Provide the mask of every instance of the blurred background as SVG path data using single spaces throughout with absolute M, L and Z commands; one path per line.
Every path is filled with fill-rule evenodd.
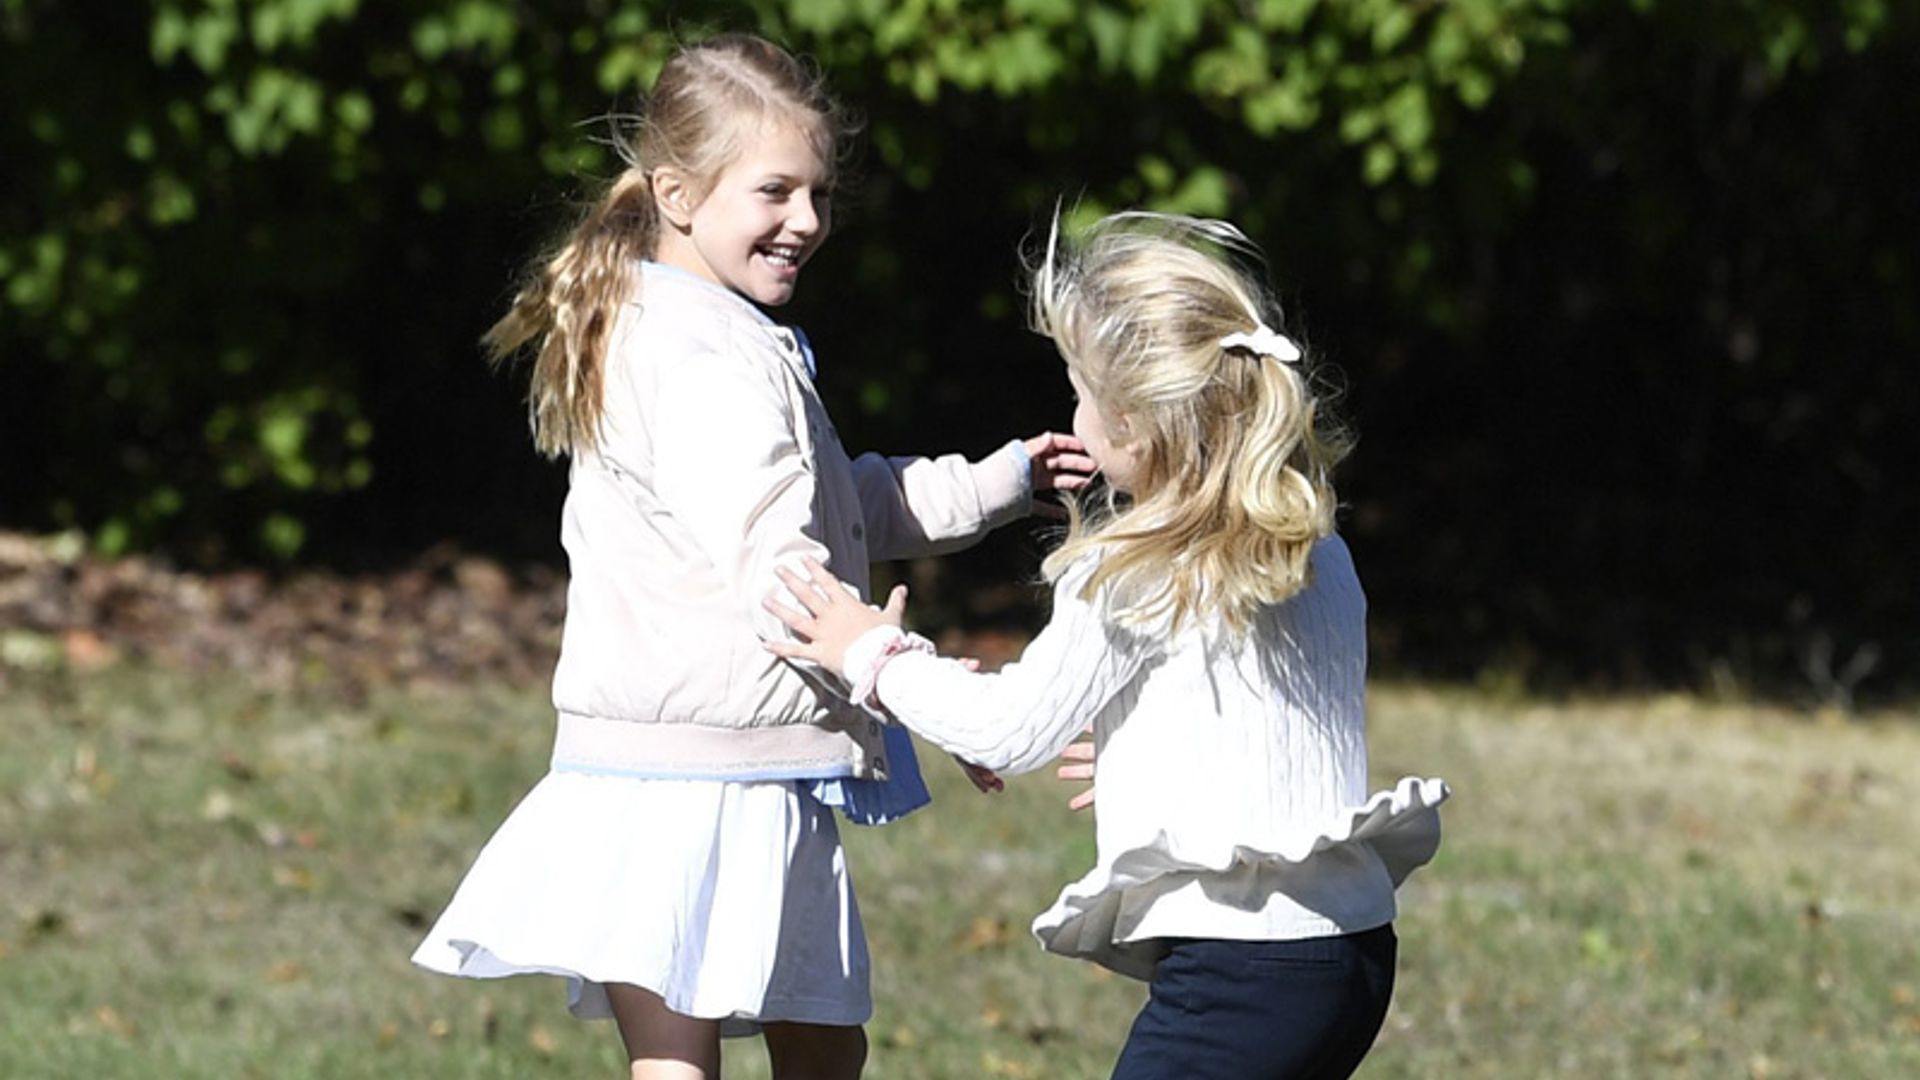
M 0 1077 L 380 1078 L 622 1074 L 614 1033 L 568 1020 L 550 979 L 477 985 L 419 974 L 406 959 L 483 841 L 545 767 L 565 567 L 557 535 L 566 472 L 531 449 L 520 371 L 490 372 L 477 345 L 532 255 L 562 232 L 618 165 L 603 141 L 677 42 L 723 29 L 759 31 L 813 58 L 864 121 L 834 232 L 787 310 L 819 348 L 822 392 L 850 449 L 973 452 L 1070 420 L 1068 388 L 1048 344 L 1024 329 L 1019 254 L 1064 203 L 1071 218 L 1136 206 L 1233 219 L 1267 251 L 1272 284 L 1360 442 L 1341 475 L 1342 521 L 1372 600 L 1371 760 L 1376 782 L 1438 774 L 1454 785 L 1442 854 L 1402 889 L 1400 988 L 1365 1076 L 1807 1078 L 1920 1076 L 1920 747 L 1914 467 L 1920 460 L 1920 187 L 1907 169 L 1920 125 L 1920 5 L 1879 0 L 760 0 L 736 4 L 583 0 L 0 0 Z M 876 963 L 869 1075 L 879 1080 L 1104 1077 L 1144 992 L 1138 984 L 1037 954 L 1024 924 L 1093 859 L 1092 825 L 1045 770 L 986 800 L 929 753 L 935 809 L 883 830 L 846 830 Z M 1004 661 L 1044 614 L 1034 576 L 1048 530 L 1027 523 L 957 557 L 883 569 L 916 585 L 911 616 L 949 648 Z M 728 1075 L 767 1076 L 755 1042 L 729 1044 Z
M 0 0 L 0 528 L 40 535 L 77 529 L 93 554 L 149 552 L 182 569 L 381 571 L 447 544 L 513 568 L 562 567 L 556 524 L 565 471 L 531 452 L 520 402 L 525 373 L 488 371 L 476 347 L 521 269 L 615 170 L 604 118 L 630 109 L 675 40 L 722 29 L 758 30 L 814 58 L 865 123 L 835 233 L 784 318 L 806 327 L 824 359 L 820 385 L 851 449 L 974 452 L 1069 419 L 1065 383 L 1045 343 L 1024 330 L 1017 252 L 1063 199 L 1083 213 L 1140 206 L 1233 219 L 1264 247 L 1293 332 L 1326 364 L 1360 443 L 1344 474 L 1345 528 L 1370 586 L 1379 670 L 1553 689 L 1678 687 L 1840 704 L 1912 691 L 1920 648 L 1913 612 L 1920 403 L 1920 189 L 1905 165 L 1920 118 L 1920 10 L 1878 0 L 1771 0 L 1709 5 L 1658 0 L 1167 0 L 623 2 L 192 0 L 81 4 Z M 1045 540 L 1029 529 L 924 575 L 923 621 L 1030 624 L 1032 595 L 972 587 L 1028 579 Z

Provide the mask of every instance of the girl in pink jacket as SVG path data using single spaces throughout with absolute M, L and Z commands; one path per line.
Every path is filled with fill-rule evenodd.
M 845 455 L 812 383 L 812 356 L 804 335 L 764 314 L 789 300 L 805 265 L 828 236 L 841 119 L 812 71 L 767 41 L 730 34 L 679 50 L 658 76 L 621 175 L 556 253 L 542 264 L 486 340 L 495 359 L 532 354 L 531 420 L 538 448 L 572 460 L 561 533 L 572 573 L 554 696 L 559 721 L 550 770 L 495 833 L 413 959 L 433 971 L 480 978 L 538 971 L 565 977 L 574 1014 L 615 1018 L 636 1077 L 717 1075 L 721 1036 L 763 1032 L 776 1076 L 857 1077 L 866 1053 L 862 1025 L 871 1012 L 865 941 L 831 807 L 868 822 L 894 818 L 926 801 L 907 739 L 846 699 L 844 685 L 814 666 L 779 661 L 762 644 L 787 632 L 760 604 L 764 583 L 782 560 L 815 558 L 866 595 L 869 562 L 949 551 L 1031 511 L 1033 491 L 1082 485 L 1091 466 L 1071 437 L 1048 434 L 1009 444 L 981 461 Z

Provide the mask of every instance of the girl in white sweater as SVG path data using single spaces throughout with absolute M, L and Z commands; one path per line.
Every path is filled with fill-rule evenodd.
M 776 572 L 806 610 L 766 602 L 806 642 L 768 648 L 842 673 L 865 699 L 938 746 L 1003 773 L 1031 770 L 1055 757 L 1091 722 L 1098 763 L 1097 865 L 1033 923 L 1042 946 L 1152 982 L 1115 1071 L 1116 1079 L 1347 1077 L 1376 1037 L 1392 992 L 1396 885 L 1437 851 L 1443 781 L 1411 778 L 1370 796 L 1364 724 L 1365 600 L 1345 545 L 1335 534 L 1331 472 L 1345 445 L 1316 404 L 1299 346 L 1278 332 L 1278 307 L 1235 258 L 1258 253 L 1227 223 L 1133 213 L 1105 218 L 1068 251 L 1055 233 L 1033 277 L 1033 322 L 1057 343 L 1079 402 L 1073 427 L 1107 480 L 1108 498 L 1073 519 L 1065 542 L 1044 564 L 1054 587 L 1054 616 L 1018 661 L 993 674 L 974 673 L 901 628 L 905 591 L 897 589 L 883 611 L 861 603 L 816 562 Z

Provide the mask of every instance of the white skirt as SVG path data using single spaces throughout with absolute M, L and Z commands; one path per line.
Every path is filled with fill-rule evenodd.
M 858 1026 L 872 1015 L 866 942 L 832 811 L 791 781 L 648 780 L 556 771 L 540 780 L 482 849 L 450 903 L 411 959 L 428 970 L 479 979 L 541 972 L 566 978 L 570 1010 L 581 1019 L 610 1017 L 605 983 L 633 984 L 658 993 L 674 1013 L 720 1021 L 723 1036 L 752 1035 L 766 1021 Z

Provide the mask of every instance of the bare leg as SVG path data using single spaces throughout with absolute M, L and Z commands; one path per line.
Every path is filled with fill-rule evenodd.
M 772 1023 L 765 1026 L 764 1033 L 774 1080 L 858 1080 L 866 1059 L 868 1044 L 862 1027 L 788 1023 Z
M 659 995 L 634 985 L 606 984 L 606 991 L 630 1061 L 631 1080 L 718 1080 L 722 1072 L 718 1021 L 686 1017 L 669 1010 Z

